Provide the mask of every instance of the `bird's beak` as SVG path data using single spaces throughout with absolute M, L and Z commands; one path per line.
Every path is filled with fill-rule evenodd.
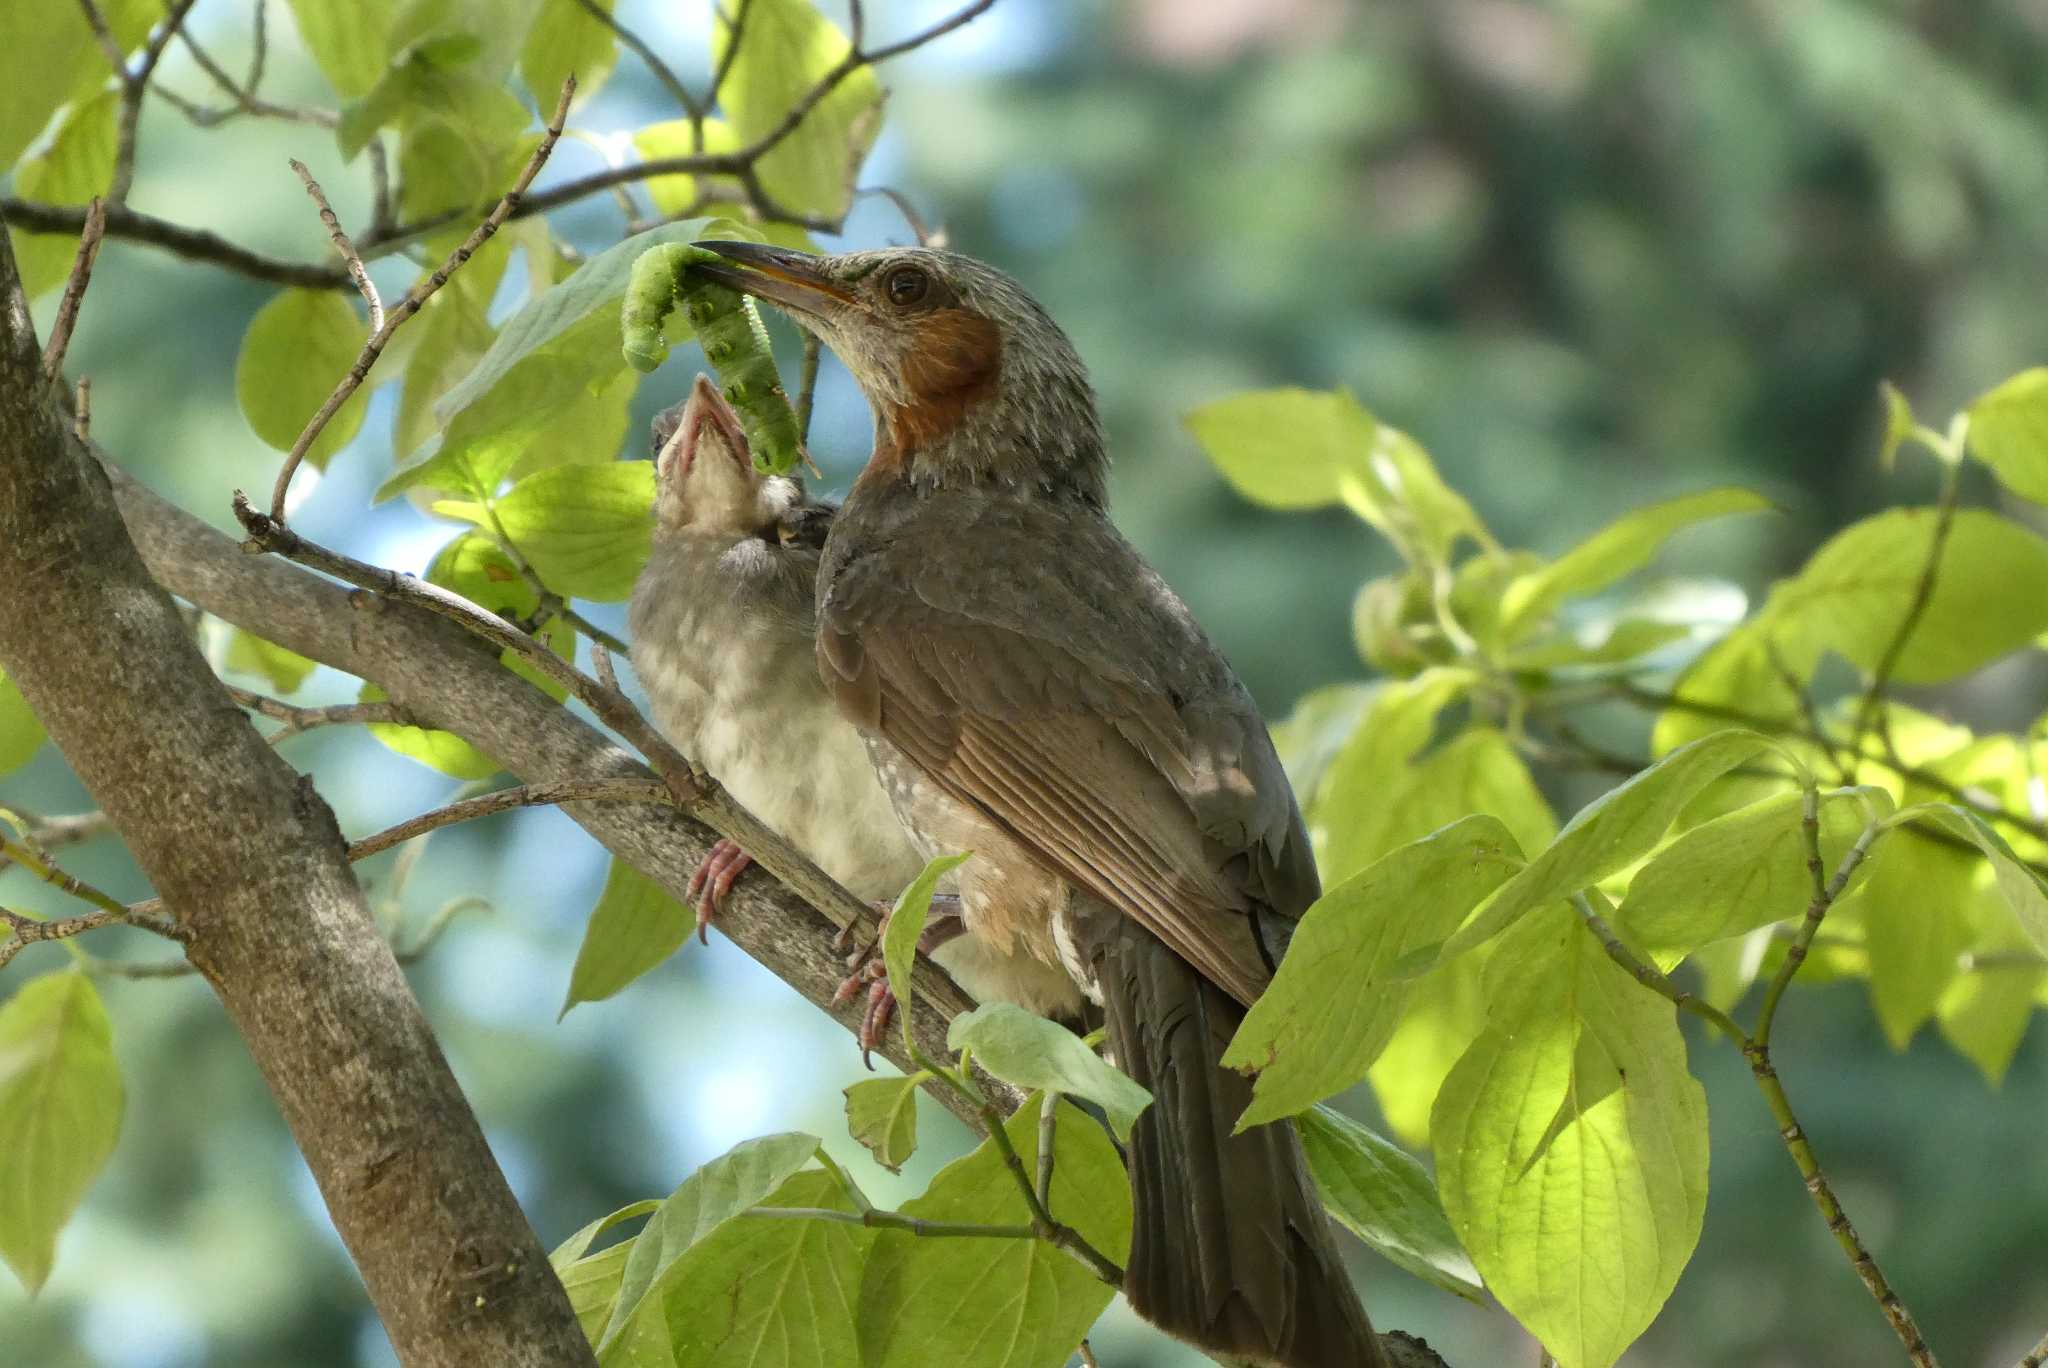
M 788 249 L 743 241 L 703 241 L 695 244 L 726 259 L 727 264 L 701 264 L 692 268 L 713 281 L 761 298 L 798 314 L 828 320 L 856 304 L 856 297 L 824 273 L 818 256 Z

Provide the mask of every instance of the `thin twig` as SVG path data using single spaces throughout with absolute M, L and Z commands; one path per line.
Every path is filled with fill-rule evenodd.
M 669 795 L 660 785 L 637 779 L 590 778 L 517 786 L 458 801 L 397 824 L 348 845 L 347 854 L 351 862 L 359 861 L 442 827 L 527 806 L 598 801 L 664 803 Z
M 304 163 L 294 158 L 289 163 L 315 204 L 323 225 L 327 228 L 332 243 L 343 259 L 352 279 L 367 305 L 370 331 L 374 334 L 381 332 L 385 323 L 385 313 L 381 298 L 359 254 L 341 224 L 319 184 Z
M 726 80 L 736 60 L 744 34 L 752 0 L 738 0 L 728 31 L 726 46 L 715 69 L 704 105 L 706 109 L 716 108 Z M 703 146 L 701 117 L 696 124 L 693 146 L 701 153 Z M 724 11 L 720 5 L 720 18 Z
M 95 0 L 78 0 L 86 21 L 109 64 L 114 75 L 125 83 L 127 79 L 126 58 L 105 17 Z
M 292 705 L 234 685 L 223 685 L 238 704 L 285 725 L 267 738 L 274 743 L 287 737 L 322 727 L 385 723 L 415 726 L 419 725 L 408 710 L 387 700 L 311 707 Z
M 1877 821 L 1868 825 L 1845 855 L 1830 881 L 1822 882 L 1817 793 L 1810 781 L 1803 799 L 1805 805 L 1802 828 L 1814 890 L 1801 923 L 1776 974 L 1766 989 L 1753 1035 L 1756 1045 L 1768 1047 L 1777 1010 L 1790 984 L 1806 958 L 1823 921 L 1885 826 Z
M 2048 1364 L 2048 1335 L 2044 1335 L 2027 1354 L 2020 1359 L 2015 1368 L 2043 1368 L 2043 1364 Z
M 1078 1346 L 1076 1351 L 1085 1368 L 1101 1368 L 1099 1361 L 1095 1355 L 1088 1340 L 1084 1339 Z
M 491 509 L 491 528 L 501 549 L 538 598 L 532 622 L 536 628 L 550 617 L 558 617 L 599 647 L 620 655 L 630 655 L 630 646 L 615 634 L 590 621 L 574 609 L 567 600 L 548 587 Z M 616 690 L 616 679 L 607 681 L 600 672 L 600 684 Z M 602 669 L 609 670 L 610 664 L 607 659 Z
M 915 1236 L 1019 1239 L 1028 1240 L 1037 1238 L 1037 1232 L 1029 1225 L 992 1225 L 940 1222 L 911 1217 L 886 1209 L 871 1207 L 863 1211 L 849 1212 L 831 1208 L 799 1207 L 752 1207 L 741 1213 L 749 1217 L 788 1218 L 826 1221 L 902 1231 Z
M 1059 1093 L 1047 1091 L 1043 1099 L 1039 1118 L 1036 1191 L 1040 1205 L 1049 1208 L 1051 1187 L 1054 1170 L 1054 1153 L 1057 1111 L 1061 1098 Z
M 575 0 L 591 17 L 611 31 L 620 42 L 636 54 L 691 118 L 702 119 L 703 107 L 671 69 L 637 33 L 620 23 L 613 13 L 595 0 Z
M 89 203 L 83 230 L 75 256 L 73 266 L 45 347 L 43 362 L 45 377 L 54 382 L 60 375 L 81 304 L 105 233 L 106 207 L 103 199 L 96 196 Z
M 1864 736 L 1874 729 L 1889 747 L 1889 725 L 1883 714 L 1890 679 L 1929 605 L 1958 507 L 1961 469 L 1960 453 L 1952 453 L 1948 459 L 1925 563 L 1921 567 L 1911 598 L 1870 679 L 1859 706 L 1849 744 L 1850 754 L 1861 755 Z
M 36 820 L 24 833 L 25 843 L 32 849 L 44 852 L 87 841 L 116 831 L 115 825 L 103 810 L 79 814 L 66 815 Z M 0 870 L 4 870 L 11 861 L 0 856 Z
M 110 203 L 106 211 L 106 237 L 157 246 L 185 259 L 217 265 L 254 280 L 305 288 L 353 288 L 345 269 L 262 256 L 203 229 L 194 229 Z M 56 205 L 0 195 L 0 218 L 26 231 L 78 233 L 83 229 L 87 212 L 84 205 Z
M 123 86 L 118 118 L 115 162 L 106 196 L 110 204 L 123 205 L 132 186 L 136 167 L 136 143 L 141 109 L 151 77 L 166 47 L 179 31 L 195 0 L 171 0 L 162 25 L 146 44 L 141 58 L 132 72 L 118 67 Z
M 299 435 L 279 472 L 273 490 L 271 517 L 281 524 L 285 519 L 285 508 L 291 480 L 308 451 L 338 409 L 357 391 L 396 330 L 405 323 L 497 230 L 518 207 L 525 192 L 559 140 L 576 84 L 575 76 L 566 77 L 551 121 L 518 177 L 493 210 L 437 270 L 415 282 L 381 325 L 375 328 L 351 368 Z
M 124 917 L 102 910 L 87 914 L 51 921 L 44 921 L 0 906 L 0 923 L 9 929 L 8 938 L 0 942 L 0 968 L 4 968 L 28 944 L 66 939 L 109 925 L 125 923 Z

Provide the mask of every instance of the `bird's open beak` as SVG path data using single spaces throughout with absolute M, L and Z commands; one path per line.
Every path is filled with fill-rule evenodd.
M 700 264 L 692 269 L 715 281 L 803 315 L 827 319 L 856 304 L 856 297 L 821 271 L 817 256 L 789 249 L 742 241 L 702 241 L 696 244 L 725 258 L 729 265 Z

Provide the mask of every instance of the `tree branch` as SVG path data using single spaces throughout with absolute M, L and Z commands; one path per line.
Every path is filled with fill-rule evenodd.
M 78 776 L 121 829 L 137 862 L 189 932 L 188 956 L 215 990 L 268 1081 L 400 1357 L 413 1368 L 542 1368 L 595 1363 L 565 1294 L 519 1209 L 348 867 L 331 810 L 262 740 L 221 688 L 165 591 L 152 581 L 114 506 L 107 478 L 75 440 L 42 366 L 10 245 L 0 233 L 0 584 L 0 660 Z
M 346 269 L 319 264 L 299 263 L 261 255 L 233 243 L 208 230 L 191 228 L 111 203 L 106 209 L 106 236 L 159 247 L 185 259 L 216 265 L 256 280 L 288 286 L 319 289 L 353 289 Z M 23 231 L 78 234 L 84 229 L 88 211 L 83 205 L 55 205 L 0 195 L 0 218 Z

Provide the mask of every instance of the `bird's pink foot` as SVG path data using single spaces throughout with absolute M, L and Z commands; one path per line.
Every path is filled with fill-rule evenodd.
M 697 932 L 701 943 L 708 944 L 708 928 L 736 880 L 752 863 L 751 857 L 734 842 L 721 838 L 712 848 L 695 872 L 686 890 L 686 897 L 695 900 Z
M 886 965 L 880 954 L 881 934 L 880 929 L 873 941 L 847 955 L 848 976 L 838 987 L 833 1000 L 835 1006 L 842 1005 L 864 992 L 867 999 L 858 1033 L 864 1065 L 872 1070 L 871 1053 L 878 1047 L 897 1007 L 896 999 L 889 986 Z M 921 953 L 929 954 L 965 931 L 957 895 L 935 894 L 918 947 Z M 834 949 L 847 950 L 854 940 L 854 927 L 843 928 L 834 940 Z M 874 904 L 885 930 L 892 904 L 878 902 Z

